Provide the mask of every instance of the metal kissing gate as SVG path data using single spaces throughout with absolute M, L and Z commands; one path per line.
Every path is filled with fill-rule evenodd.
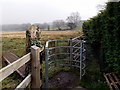
M 74 67 L 79 68 L 80 79 L 81 81 L 82 76 L 85 75 L 85 67 L 86 67 L 84 62 L 85 60 L 84 51 L 85 53 L 84 45 L 85 41 L 83 40 L 78 40 L 78 38 L 73 38 L 75 39 L 66 39 L 54 40 L 50 40 L 46 42 L 46 66 L 45 70 L 46 69 L 45 77 L 46 87 L 48 87 L 48 77 L 50 68 L 52 67 L 56 68 L 55 67 L 63 66 Z

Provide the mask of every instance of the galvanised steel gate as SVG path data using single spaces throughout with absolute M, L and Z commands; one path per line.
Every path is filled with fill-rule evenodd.
M 82 76 L 85 75 L 85 67 L 86 67 L 84 62 L 85 60 L 84 51 L 85 53 L 84 43 L 86 42 L 83 40 L 79 40 L 79 37 L 75 37 L 77 38 L 70 39 L 66 39 L 54 40 L 50 40 L 46 42 L 46 59 L 45 64 L 46 62 L 45 79 L 46 87 L 48 87 L 48 80 L 49 70 L 51 67 L 52 66 L 56 67 L 63 66 L 74 67 L 79 68 L 80 78 L 81 81 Z

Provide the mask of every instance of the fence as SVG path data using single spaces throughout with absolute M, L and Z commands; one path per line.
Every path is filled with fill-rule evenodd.
M 48 84 L 48 80 L 49 70 L 52 66 L 54 67 L 61 66 L 65 66 L 79 68 L 80 76 L 80 80 L 85 73 L 85 64 L 83 63 L 85 59 L 85 56 L 82 54 L 85 52 L 84 45 L 84 40 L 79 40 L 79 37 L 77 37 L 73 39 L 68 39 L 54 40 L 50 40 L 46 42 L 46 75 L 45 73 L 46 77 L 45 75 L 46 80 L 45 78 L 46 82 L 46 87 L 50 86 Z
M 0 70 L 0 82 L 10 75 L 11 74 L 22 66 L 26 63 L 30 61 L 31 61 L 31 73 L 29 73 L 27 77 L 16 87 L 16 90 L 20 88 L 26 88 L 31 82 L 31 88 L 40 88 L 41 84 L 42 86 L 42 81 L 40 79 L 40 75 L 41 77 L 40 72 L 40 67 L 41 69 L 40 60 L 40 52 L 43 50 L 40 50 L 40 48 L 36 46 L 31 46 L 31 52 L 25 55 L 12 63 L 1 69 Z

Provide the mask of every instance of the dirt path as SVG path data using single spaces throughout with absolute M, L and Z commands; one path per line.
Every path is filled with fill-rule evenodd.
M 61 71 L 62 72 L 58 72 L 54 77 L 50 79 L 48 84 L 50 85 L 47 87 L 52 88 L 81 88 L 83 87 L 78 86 L 80 87 L 76 87 L 78 83 L 79 76 L 78 76 L 74 73 L 73 72 Z M 43 87 L 44 89 L 44 84 Z M 71 89 L 73 90 L 75 89 Z M 84 90 L 85 89 L 83 89 L 83 90 Z
M 75 75 L 75 74 L 71 72 L 67 72 L 63 71 L 65 72 L 60 72 L 56 74 L 53 78 L 50 79 L 49 83 L 49 87 L 52 88 L 56 87 L 57 88 L 71 87 L 73 87 L 75 83 L 75 82 L 78 78 L 79 77 Z

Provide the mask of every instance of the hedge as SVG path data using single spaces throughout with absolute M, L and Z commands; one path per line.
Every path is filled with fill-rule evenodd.
M 85 21 L 83 24 L 83 30 L 86 37 L 85 37 L 87 41 L 91 46 L 93 50 L 99 57 L 99 62 L 101 69 L 101 71 L 108 72 L 115 72 L 119 74 L 120 74 L 120 2 L 108 2 L 106 6 L 106 9 L 102 11 L 100 11 L 98 15 L 94 17 L 89 20 Z

